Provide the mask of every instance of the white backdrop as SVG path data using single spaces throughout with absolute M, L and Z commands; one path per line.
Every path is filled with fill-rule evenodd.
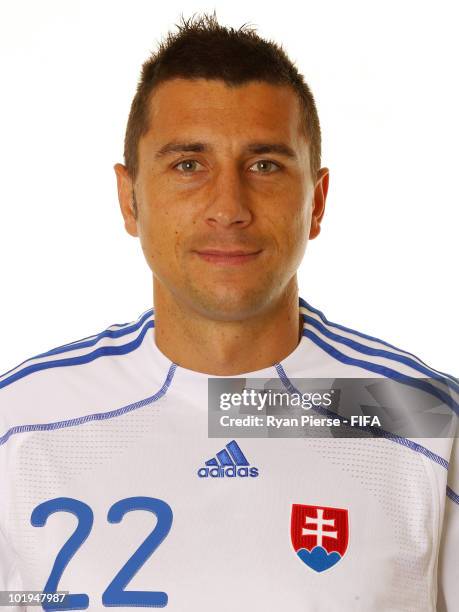
M 330 188 L 321 235 L 309 244 L 299 276 L 300 294 L 333 321 L 380 338 L 413 353 L 436 368 L 458 376 L 457 232 L 459 203 L 457 173 L 459 137 L 457 66 L 459 47 L 453 2 L 325 0 L 318 2 L 215 1 L 210 3 L 145 1 L 3 0 L 0 10 L 0 135 L 1 208 L 0 249 L 2 275 L 0 373 L 31 356 L 98 332 L 111 324 L 129 322 L 152 305 L 152 279 L 138 241 L 125 232 L 117 200 L 113 163 L 122 160 L 124 129 L 142 63 L 180 16 L 215 8 L 220 22 L 237 27 L 248 21 L 257 27 L 260 34 L 281 43 L 307 79 L 316 98 L 323 132 L 323 165 L 330 168 Z

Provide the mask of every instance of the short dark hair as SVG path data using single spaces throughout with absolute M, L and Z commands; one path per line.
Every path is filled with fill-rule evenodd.
M 308 140 L 310 149 L 310 166 L 312 177 L 316 181 L 321 162 L 321 135 L 319 119 L 314 98 L 303 77 L 280 45 L 262 38 L 246 23 L 237 30 L 219 24 L 214 10 L 212 14 L 193 15 L 189 20 L 181 16 L 181 24 L 176 24 L 178 32 L 170 33 L 143 65 L 135 96 L 132 102 L 126 130 L 124 145 L 124 160 L 131 179 L 135 180 L 138 170 L 138 141 L 149 130 L 149 103 L 152 92 L 158 84 L 173 78 L 195 79 L 200 78 L 221 80 L 233 87 L 253 81 L 262 81 L 277 85 L 289 85 L 299 95 L 305 136 Z

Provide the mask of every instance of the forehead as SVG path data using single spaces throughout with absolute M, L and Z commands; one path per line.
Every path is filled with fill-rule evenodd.
M 149 128 L 144 140 L 160 140 L 181 137 L 206 136 L 210 139 L 225 138 L 234 139 L 243 138 L 247 140 L 266 137 L 287 140 L 294 146 L 297 141 L 304 140 L 304 132 L 302 124 L 299 97 L 292 87 L 284 85 L 273 85 L 265 82 L 253 81 L 237 86 L 230 86 L 219 80 L 173 78 L 158 85 L 152 93 L 149 100 Z

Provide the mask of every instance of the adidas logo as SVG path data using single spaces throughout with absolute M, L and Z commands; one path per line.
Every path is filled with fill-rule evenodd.
M 260 474 L 257 467 L 251 467 L 244 454 L 235 440 L 231 440 L 221 451 L 216 454 L 216 457 L 205 462 L 205 467 L 198 469 L 197 473 L 200 478 L 243 477 L 256 477 Z

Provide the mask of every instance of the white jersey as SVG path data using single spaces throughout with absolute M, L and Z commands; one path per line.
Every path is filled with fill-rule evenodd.
M 301 612 L 426 612 L 459 610 L 459 468 L 455 438 L 392 439 L 378 438 L 216 438 L 208 437 L 208 375 L 174 365 L 157 347 L 154 338 L 154 313 L 152 308 L 130 323 L 112 325 L 98 334 L 48 351 L 24 362 L 0 377 L 0 590 L 68 591 L 67 608 L 97 610 L 161 607 L 171 612 Z M 280 377 L 284 383 L 292 378 L 433 377 L 432 394 L 449 389 L 457 412 L 459 379 L 432 369 L 415 356 L 378 339 L 328 321 L 322 313 L 300 298 L 304 326 L 300 344 L 280 363 L 239 377 Z

